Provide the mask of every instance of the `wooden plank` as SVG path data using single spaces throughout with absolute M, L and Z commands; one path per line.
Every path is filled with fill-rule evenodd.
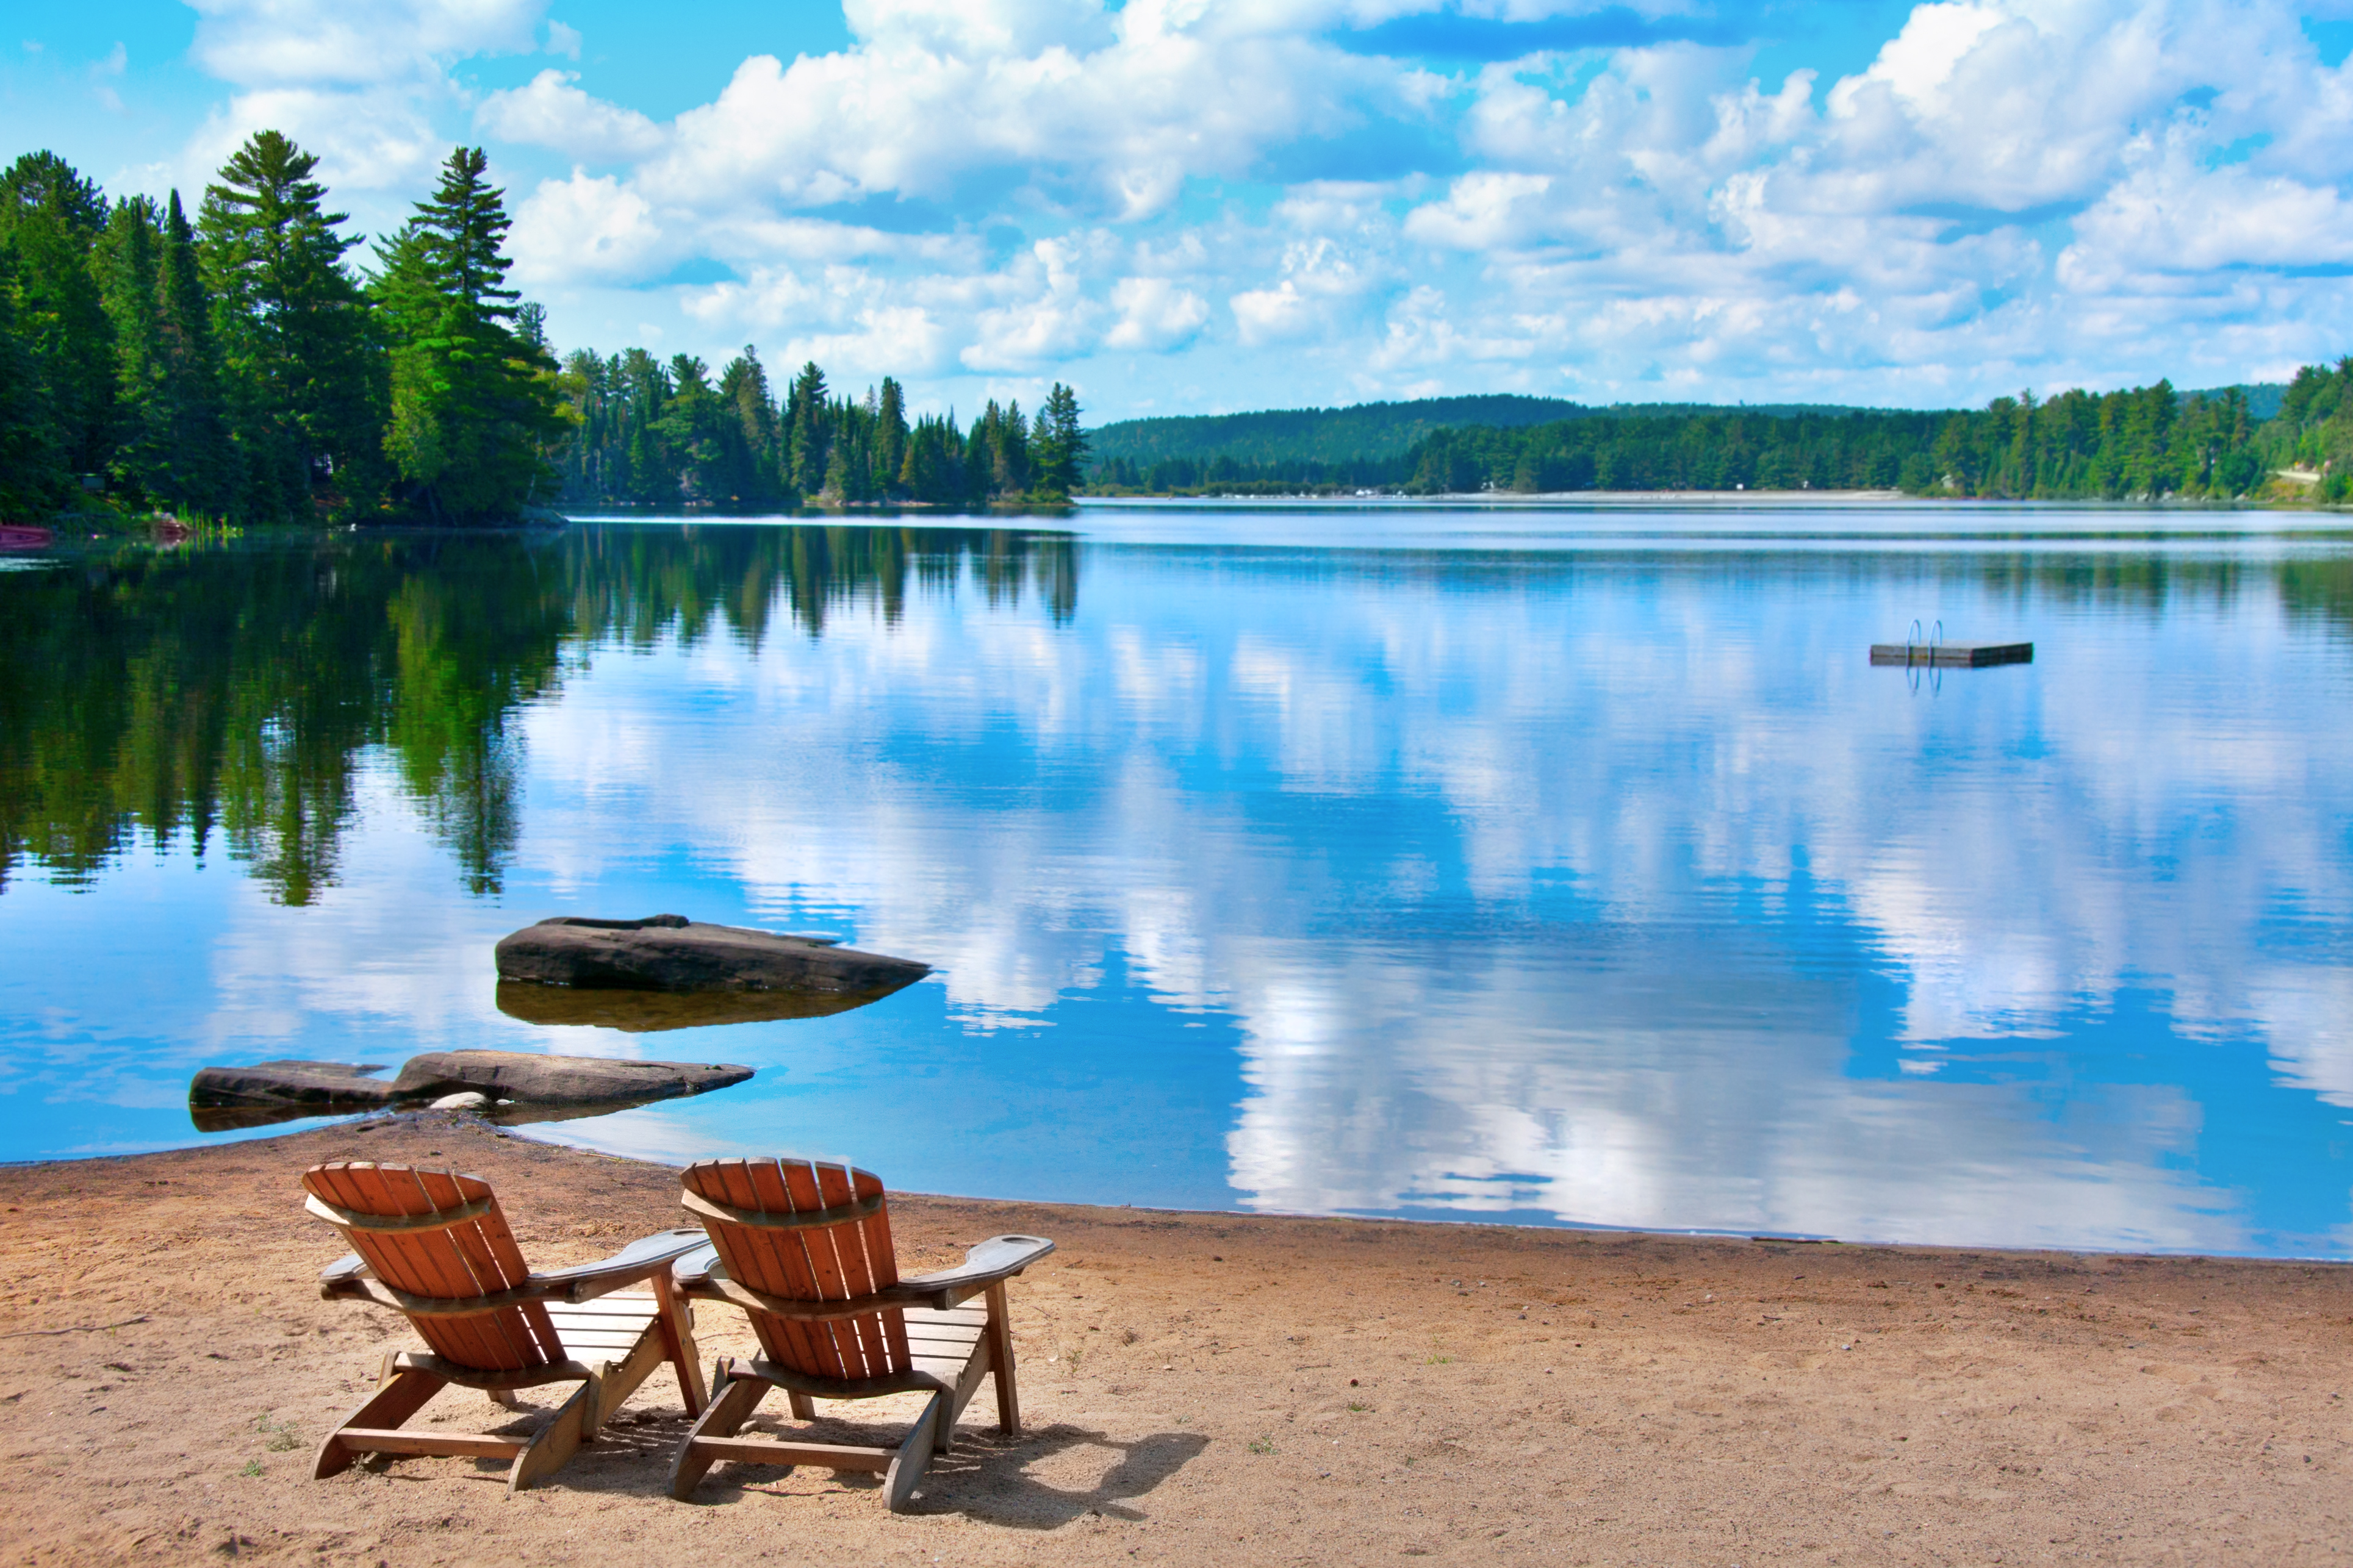
M 697 1457 L 708 1462 L 725 1461 L 789 1467 L 806 1465 L 849 1471 L 887 1472 L 898 1450 L 886 1448 L 797 1442 L 773 1438 L 694 1437 L 689 1441 Z
M 353 1428 L 339 1430 L 335 1438 L 343 1447 L 362 1451 L 428 1456 L 512 1458 L 530 1447 L 528 1440 L 480 1435 L 434 1434 L 387 1428 Z

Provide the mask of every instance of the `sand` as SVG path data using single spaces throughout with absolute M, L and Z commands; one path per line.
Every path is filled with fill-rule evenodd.
M 887 1513 L 871 1477 L 721 1466 L 689 1504 L 663 1489 L 684 1417 L 668 1371 L 657 1373 L 604 1439 L 540 1489 L 510 1499 L 494 1462 L 413 1458 L 313 1482 L 310 1450 L 408 1331 L 387 1312 L 319 1300 L 311 1280 L 341 1244 L 297 1207 L 301 1169 L 339 1156 L 459 1167 L 494 1181 L 526 1252 L 543 1266 L 589 1260 L 681 1219 L 670 1170 L 511 1138 L 473 1121 L 434 1113 L 174 1153 L 1 1169 L 0 1557 L 11 1562 L 615 1563 L 1005 1563 L 1529 1562 L 1570 1563 L 2342 1563 L 2353 1557 L 2353 1268 L 2287 1263 L 1875 1247 L 893 1198 L 894 1223 L 911 1269 L 952 1260 L 961 1244 L 1006 1230 L 1053 1236 L 1061 1250 L 1013 1286 L 1026 1433 L 997 1437 L 987 1392 L 908 1516 Z M 521 1429 L 480 1395 L 448 1391 L 422 1415 L 452 1430 Z M 697 1331 L 704 1354 L 751 1350 L 738 1316 L 704 1305 Z M 822 1413 L 881 1424 L 902 1402 Z

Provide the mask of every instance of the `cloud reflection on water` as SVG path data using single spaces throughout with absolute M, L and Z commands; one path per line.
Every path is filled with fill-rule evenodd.
M 243 881 L 210 889 L 192 978 L 142 1026 L 78 994 L 37 1075 L 58 1083 L 72 1044 L 122 1073 L 184 1056 L 383 1053 L 468 1045 L 664 1056 L 712 1051 L 764 1066 L 743 1090 L 565 1127 L 565 1139 L 660 1156 L 813 1140 L 936 1189 L 1125 1201 L 1454 1215 L 1911 1239 L 2352 1254 L 2342 1108 L 2353 1105 L 2353 810 L 2349 579 L 2342 543 L 1690 540 L 1545 548 L 1495 535 L 1482 552 L 1083 544 L 1022 593 L 976 551 L 881 590 L 790 589 L 798 624 L 764 610 L 682 637 L 662 605 L 681 536 L 662 527 L 577 529 L 565 560 L 642 558 L 594 592 L 597 634 L 513 721 L 517 821 L 498 903 L 453 894 L 447 821 L 420 822 L 389 769 L 361 770 L 342 888 L 288 910 Z M 864 1013 L 662 1041 L 584 1027 L 533 1031 L 494 1010 L 487 949 L 501 931 L 559 910 L 646 914 L 656 905 L 839 935 L 937 964 L 934 980 Z M 2032 637 L 2035 665 L 1948 674 L 1919 690 L 1862 656 L 1916 616 L 1966 635 Z M 139 879 L 118 868 L 76 897 L 101 901 Z M 111 911 L 141 941 L 158 929 L 126 904 Z M 65 996 L 18 972 L 18 995 Z M 1442 536 L 1443 513 L 1397 524 Z
M 2327 717 L 2346 692 L 2342 643 L 2235 573 L 2124 605 L 1979 563 L 1750 555 L 1493 561 L 1094 550 L 1079 620 L 1059 635 L 1032 617 L 914 605 L 897 627 L 838 616 L 820 644 L 766 649 L 723 723 L 622 748 L 604 705 L 544 710 L 531 742 L 543 768 L 638 803 L 779 915 L 809 903 L 859 910 L 861 942 L 932 960 L 967 1026 L 1053 1023 L 1058 999 L 1101 985 L 1110 963 L 1170 1008 L 1234 1020 L 1248 1091 L 1224 1143 L 1240 1200 L 1268 1208 L 1538 1215 L 1582 1223 L 2229 1250 L 2335 1230 L 2343 1201 L 2255 1204 L 2234 1171 L 2200 1161 L 2203 1076 L 2263 1072 L 2344 1103 L 2343 939 L 2283 955 L 2283 930 L 2341 931 L 2353 906 L 2342 827 L 2353 738 Z M 1917 697 L 1861 651 L 1915 613 L 2042 643 L 2034 668 L 1968 673 Z M 2140 990 L 2162 999 L 2120 1063 L 2071 1061 L 2071 1046 Z M 678 677 L 647 668 L 645 701 Z M 1859 1072 L 1888 1047 L 1898 1071 Z

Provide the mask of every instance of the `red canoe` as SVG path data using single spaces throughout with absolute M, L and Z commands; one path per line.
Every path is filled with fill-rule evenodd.
M 36 526 L 0 524 L 0 551 L 18 551 L 47 548 L 54 543 L 54 534 L 49 529 Z

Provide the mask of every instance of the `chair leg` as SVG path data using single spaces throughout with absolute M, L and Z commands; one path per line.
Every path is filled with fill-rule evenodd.
M 696 1452 L 697 1438 L 733 1436 L 748 1418 L 770 1387 L 764 1380 L 746 1376 L 723 1379 L 680 1448 L 670 1474 L 670 1495 L 681 1501 L 689 1500 L 700 1481 L 716 1461 Z
M 666 1359 L 663 1338 L 650 1327 L 620 1362 L 604 1363 L 597 1405 L 592 1415 L 586 1436 L 592 1442 L 629 1397 Z
M 1010 1330 L 1008 1292 L 1003 1281 L 989 1285 L 986 1293 L 987 1306 L 987 1332 L 994 1371 L 1000 1430 L 1008 1436 L 1017 1436 L 1021 1428 L 1013 1344 Z
M 598 1379 L 586 1380 L 558 1410 L 554 1419 L 543 1427 L 516 1458 L 510 1473 L 508 1490 L 510 1495 L 525 1489 L 562 1466 L 589 1436 L 589 1424 L 598 1405 Z
M 931 1458 L 943 1419 L 947 1415 L 948 1394 L 934 1394 L 886 1472 L 884 1489 L 889 1509 L 893 1512 L 907 1512 L 914 1491 Z
M 372 1396 L 346 1415 L 321 1445 L 315 1458 L 314 1479 L 323 1479 L 341 1472 L 356 1461 L 362 1451 L 343 1447 L 336 1434 L 344 1429 L 357 1427 L 389 1428 L 400 1426 L 446 1385 L 446 1379 L 427 1373 L 407 1370 L 393 1373 Z
M 709 1399 L 697 1360 L 698 1351 L 692 1335 L 693 1317 L 691 1306 L 680 1300 L 668 1273 L 656 1275 L 652 1282 L 658 1308 L 657 1321 L 665 1354 L 675 1371 L 686 1413 L 691 1419 L 699 1417 Z
M 812 1397 L 797 1390 L 787 1390 L 790 1412 L 796 1420 L 809 1421 L 816 1419 L 816 1412 Z

